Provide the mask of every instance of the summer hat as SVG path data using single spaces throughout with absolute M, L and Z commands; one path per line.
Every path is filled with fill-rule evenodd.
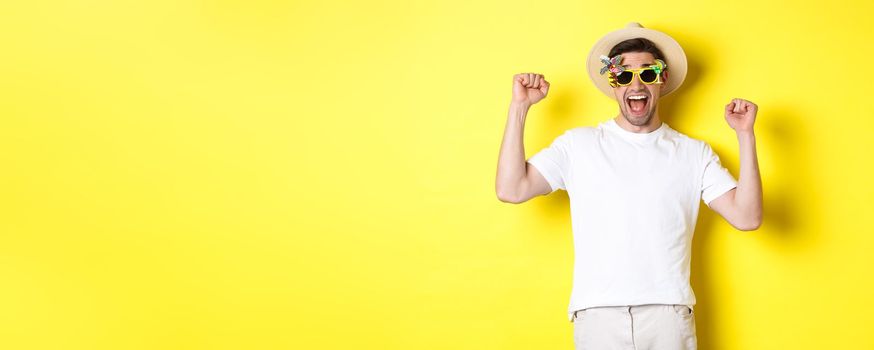
M 652 41 L 664 55 L 669 75 L 667 83 L 661 90 L 661 96 L 665 96 L 677 89 L 684 81 L 687 71 L 687 61 L 685 53 L 677 41 L 666 34 L 652 29 L 643 28 L 641 24 L 636 22 L 631 22 L 624 28 L 609 33 L 597 41 L 589 53 L 587 61 L 587 68 L 589 76 L 598 89 L 611 98 L 616 98 L 606 76 L 599 74 L 600 68 L 605 64 L 601 62 L 600 55 L 607 56 L 612 48 L 617 44 L 625 40 L 641 37 Z

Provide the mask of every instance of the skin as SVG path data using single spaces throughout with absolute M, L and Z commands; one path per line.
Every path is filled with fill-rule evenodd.
M 643 84 L 639 77 L 635 76 L 630 85 L 612 88 L 616 100 L 620 108 L 620 112 L 614 119 L 622 128 L 635 133 L 648 133 L 657 129 L 662 123 L 659 117 L 657 109 L 662 87 L 666 84 L 668 77 L 668 71 L 664 71 L 661 78 L 662 84 Z M 621 64 L 627 68 L 633 69 L 637 69 L 649 66 L 655 63 L 655 59 L 651 53 L 645 52 L 630 52 L 622 54 Z M 627 96 L 643 94 L 648 97 L 645 115 L 641 116 L 634 115 L 630 110 L 627 101 Z
M 526 160 L 523 144 L 524 125 L 530 107 L 545 98 L 551 85 L 540 73 L 521 73 L 513 76 L 513 92 L 506 125 L 500 149 L 496 182 L 496 193 L 500 201 L 511 203 L 522 203 L 536 196 L 549 194 L 551 189 L 547 181 L 533 166 L 529 166 Z M 754 124 L 758 106 L 748 100 L 733 98 L 724 108 L 726 123 L 735 131 L 739 143 L 740 173 L 737 187 L 710 202 L 710 207 L 737 229 L 745 231 L 758 229 L 762 222 L 762 189 L 755 144 Z M 647 133 L 656 130 L 662 122 L 658 114 L 658 103 L 664 84 L 645 85 L 636 76 L 631 85 L 612 88 L 621 112 L 614 119 L 622 129 L 637 133 Z M 648 95 L 647 113 L 641 116 L 636 116 L 629 112 L 625 98 L 633 93 L 643 93 Z M 631 52 L 624 53 L 622 64 L 634 69 L 654 63 L 654 58 L 650 53 Z M 669 75 L 665 70 L 661 81 L 667 81 Z
M 757 105 L 744 99 L 735 98 L 725 106 L 725 118 L 730 127 L 735 130 L 739 144 L 740 166 L 740 174 L 737 187 L 710 202 L 710 207 L 738 229 L 746 231 L 758 229 L 762 223 L 763 211 L 763 200 L 761 179 L 758 165 L 754 129 L 754 124 L 757 112 Z

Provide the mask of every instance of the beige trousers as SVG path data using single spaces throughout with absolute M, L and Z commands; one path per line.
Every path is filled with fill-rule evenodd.
M 594 307 L 576 311 L 573 318 L 574 328 L 574 341 L 576 350 L 697 350 L 697 339 L 695 325 L 695 316 L 692 308 L 685 305 L 661 304 L 650 304 L 648 305 Z

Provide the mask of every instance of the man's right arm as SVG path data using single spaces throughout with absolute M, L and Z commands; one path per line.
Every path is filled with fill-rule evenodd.
M 549 84 L 540 74 L 525 73 L 514 76 L 513 98 L 509 109 L 508 118 L 500 150 L 496 180 L 496 193 L 499 200 L 510 203 L 521 203 L 539 195 L 544 195 L 552 192 L 550 185 L 537 169 L 526 161 L 523 142 L 524 126 L 529 107 L 545 97 L 548 90 Z

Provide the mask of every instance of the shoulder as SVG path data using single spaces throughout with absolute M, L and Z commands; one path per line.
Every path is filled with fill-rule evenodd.
M 588 126 L 580 126 L 578 127 L 570 128 L 556 138 L 555 140 L 571 149 L 588 149 L 590 144 L 598 139 L 601 132 L 601 130 L 596 127 Z
M 602 133 L 603 129 L 599 128 L 596 126 L 581 126 L 566 130 L 565 134 L 568 138 L 581 141 L 585 141 L 596 137 Z
M 666 137 L 671 139 L 678 144 L 682 146 L 694 150 L 701 151 L 705 151 L 711 146 L 703 140 L 698 139 L 691 137 L 676 130 L 672 128 L 668 128 L 666 132 Z
M 703 140 L 691 137 L 676 130 L 672 129 L 668 129 L 666 133 L 666 137 L 670 138 L 677 148 L 679 152 L 689 159 L 694 159 L 699 164 L 705 164 L 711 161 L 714 157 L 718 157 L 709 143 Z

